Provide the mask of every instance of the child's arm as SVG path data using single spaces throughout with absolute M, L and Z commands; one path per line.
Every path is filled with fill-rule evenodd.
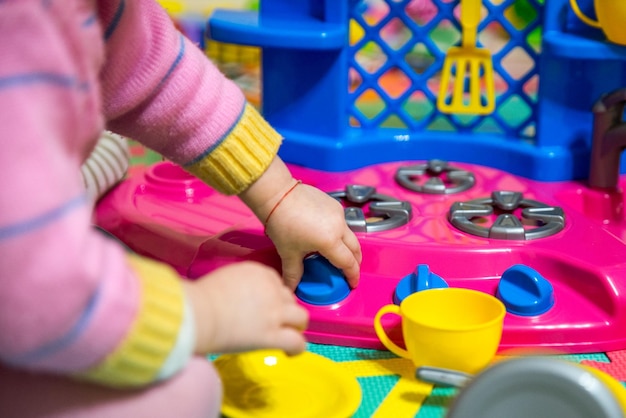
M 0 168 L 4 183 L 0 193 L 0 362 L 19 368 L 87 378 L 95 382 L 121 387 L 146 385 L 171 375 L 183 366 L 194 349 L 199 353 L 211 348 L 201 335 L 196 342 L 196 329 L 214 330 L 228 318 L 233 329 L 240 323 L 249 324 L 250 318 L 239 316 L 241 309 L 249 300 L 235 292 L 224 291 L 225 300 L 211 308 L 195 296 L 205 292 L 185 292 L 178 274 L 168 266 L 126 253 L 120 245 L 96 232 L 90 225 L 92 208 L 80 176 L 80 167 L 101 131 L 100 92 L 109 95 L 111 84 L 100 85 L 99 78 L 104 48 L 115 18 L 101 31 L 89 2 L 43 2 L 38 0 L 0 1 L 0 58 L 0 125 L 3 147 L 0 157 Z M 215 343 L 218 348 L 246 348 L 245 343 L 256 346 L 275 345 L 296 352 L 303 347 L 297 335 L 284 343 L 279 339 L 270 341 L 257 334 L 244 341 Z M 269 326 L 303 328 L 307 317 L 297 308 L 288 310 L 280 319 L 268 322 Z M 119 101 L 107 106 L 130 111 L 119 118 L 136 119 L 138 127 L 147 121 L 140 102 L 135 109 L 124 108 L 129 102 Z M 142 80 L 151 88 L 143 99 L 148 107 L 150 92 L 160 88 L 158 80 L 122 79 L 117 81 L 143 92 Z M 227 270 L 232 283 L 245 283 L 249 274 L 264 276 L 244 267 Z M 263 286 L 267 280 L 261 279 L 256 293 L 261 300 L 271 300 L 277 286 Z M 162 20 L 162 11 L 154 4 L 146 13 L 146 21 L 153 25 Z M 130 11 L 136 5 L 149 3 L 139 0 L 122 2 L 101 1 L 114 8 L 124 4 Z M 147 48 L 159 40 L 153 39 L 140 47 Z M 273 308 L 284 313 L 279 302 Z M 221 332 L 208 332 L 217 339 Z M 202 316 L 194 322 L 194 312 Z M 196 148 L 185 142 L 182 147 Z M 293 307 L 294 301 L 282 302 Z M 188 121 L 198 121 L 190 114 Z
M 103 73 L 105 108 L 111 129 L 142 142 L 185 168 L 222 193 L 239 195 L 263 222 L 273 206 L 295 181 L 277 154 L 282 138 L 245 100 L 242 93 L 236 85 L 224 77 L 198 48 L 178 33 L 163 10 L 149 0 L 128 1 L 120 14 L 114 2 L 103 2 L 101 13 L 106 21 L 116 19 L 107 41 L 109 60 Z M 344 271 L 353 288 L 359 282 L 360 246 L 355 236 L 346 225 L 340 205 L 324 193 L 310 186 L 300 185 L 280 204 L 268 225 L 267 233 L 276 245 L 283 262 L 283 275 L 290 288 L 295 288 L 300 279 L 303 268 L 302 259 L 308 253 L 319 252 Z

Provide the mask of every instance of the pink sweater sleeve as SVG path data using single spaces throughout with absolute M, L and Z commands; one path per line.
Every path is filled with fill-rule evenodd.
M 259 177 L 275 157 L 282 139 L 252 107 L 246 103 L 243 93 L 234 83 L 221 74 L 200 49 L 179 33 L 164 10 L 152 0 L 118 1 L 99 1 L 99 13 L 104 26 L 106 53 L 106 61 L 101 74 L 104 111 L 109 129 L 137 140 L 184 167 L 221 192 L 237 195 Z
M 99 74 L 104 58 L 104 42 L 96 12 L 86 1 L 5 0 L 0 3 L 0 126 L 3 146 L 0 158 L 3 185 L 0 189 L 0 360 L 14 366 L 67 374 L 87 372 L 92 379 L 113 384 L 141 384 L 155 378 L 176 342 L 182 322 L 184 301 L 180 285 L 171 271 L 130 259 L 119 245 L 95 232 L 90 226 L 91 210 L 80 175 L 80 165 L 93 146 L 103 126 Z M 126 373 L 132 380 L 117 379 L 120 372 Z M 122 370 L 124 364 L 133 364 L 134 370 Z M 148 355 L 138 352 L 148 345 Z M 132 381 L 134 375 L 142 378 Z
M 131 1 L 100 1 L 100 12 L 103 22 L 107 22 L 106 35 L 107 59 L 102 73 L 103 97 L 104 108 L 110 129 L 140 141 L 173 161 L 183 165 L 189 163 L 216 144 L 227 135 L 244 111 L 245 99 L 240 89 L 221 74 L 200 49 L 176 30 L 170 18 L 162 8 L 152 0 Z

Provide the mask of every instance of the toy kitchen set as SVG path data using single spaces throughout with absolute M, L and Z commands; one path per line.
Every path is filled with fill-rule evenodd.
M 626 147 L 626 125 L 623 121 L 626 90 L 626 47 L 607 41 L 604 32 L 581 21 L 567 0 L 523 0 L 529 15 L 512 15 L 519 0 L 485 0 L 476 10 L 462 9 L 458 1 L 431 0 L 432 13 L 413 7 L 415 0 L 380 0 L 375 13 L 360 0 L 262 0 L 258 11 L 215 10 L 206 27 L 210 41 L 261 47 L 262 114 L 286 138 L 280 153 L 298 179 L 321 188 L 343 203 L 347 222 L 361 241 L 363 258 L 360 286 L 351 291 L 339 273 L 322 258 L 307 258 L 305 275 L 295 294 L 310 312 L 309 341 L 353 347 L 382 348 L 373 328 L 373 318 L 382 305 L 400 301 L 412 292 L 433 287 L 466 287 L 497 295 L 507 307 L 501 349 L 545 349 L 568 354 L 626 349 L 626 220 L 623 191 L 626 167 L 620 152 Z M 222 265 L 243 260 L 255 260 L 279 268 L 279 259 L 261 224 L 236 197 L 223 196 L 167 161 L 136 171 L 100 201 L 96 209 L 96 222 L 138 253 L 166 262 L 192 280 Z M 457 34 L 449 51 L 442 47 L 446 32 Z M 401 340 L 399 327 L 394 337 Z

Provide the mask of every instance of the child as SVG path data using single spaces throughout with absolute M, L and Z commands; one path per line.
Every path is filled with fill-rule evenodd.
M 220 405 L 220 382 L 205 354 L 277 347 L 293 355 L 305 349 L 302 331 L 307 326 L 307 312 L 297 304 L 292 293 L 302 273 L 302 259 L 307 253 L 318 252 L 344 271 L 350 286 L 357 286 L 362 251 L 355 236 L 346 226 L 341 205 L 320 190 L 297 182 L 277 155 L 281 138 L 244 99 L 242 93 L 210 64 L 201 51 L 177 32 L 166 13 L 151 0 L 0 0 L 0 129 L 3 145 L 0 160 L 4 183 L 0 191 L 0 417 L 56 416 L 71 417 L 185 417 L 218 416 Z M 182 166 L 222 193 L 238 195 L 263 222 L 282 259 L 282 278 L 271 268 L 252 262 L 232 264 L 195 281 L 182 281 L 168 266 L 131 254 L 90 227 L 91 205 L 79 172 L 103 128 L 136 139 Z

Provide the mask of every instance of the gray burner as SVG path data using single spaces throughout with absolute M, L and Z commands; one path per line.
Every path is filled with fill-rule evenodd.
M 455 202 L 449 210 L 449 219 L 452 224 L 459 229 L 470 234 L 486 238 L 513 240 L 530 240 L 547 237 L 556 234 L 564 228 L 565 222 L 565 216 L 563 210 L 559 207 L 552 207 L 540 202 L 524 198 L 520 192 L 502 191 L 496 191 L 488 198 L 475 199 L 467 202 Z M 522 219 L 533 221 L 539 225 L 535 228 L 525 229 L 523 224 L 513 213 L 503 213 L 498 216 L 491 227 L 483 227 L 472 222 L 472 218 L 489 216 L 493 214 L 495 208 L 510 212 L 518 208 L 522 208 L 521 215 Z
M 344 191 L 330 192 L 329 195 L 339 200 L 343 200 L 347 203 L 352 203 L 360 205 L 369 203 L 369 211 L 371 216 L 383 218 L 379 220 L 368 220 L 365 215 L 361 207 L 347 207 L 344 209 L 346 221 L 351 230 L 358 232 L 377 232 L 392 229 L 407 224 L 411 218 L 412 214 L 412 209 L 410 203 L 405 201 L 400 201 L 392 197 L 376 193 L 375 187 L 360 185 L 347 185 Z
M 420 193 L 437 194 L 450 194 L 462 192 L 472 187 L 475 183 L 475 177 L 471 172 L 450 166 L 447 162 L 435 159 L 431 160 L 426 163 L 399 168 L 396 173 L 395 178 L 398 183 L 406 188 Z M 416 183 L 415 178 L 428 177 L 428 179 L 421 184 Z

